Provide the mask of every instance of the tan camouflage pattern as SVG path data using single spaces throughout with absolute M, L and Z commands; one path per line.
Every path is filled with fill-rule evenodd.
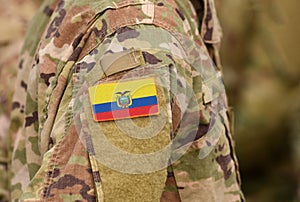
M 23 48 L 13 105 L 10 131 L 11 145 L 11 197 L 13 201 L 243 201 L 238 174 L 238 167 L 234 152 L 234 144 L 231 137 L 228 108 L 220 71 L 216 69 L 209 55 L 207 47 L 212 47 L 212 58 L 219 67 L 217 49 L 221 36 L 221 32 L 214 6 L 214 2 L 210 0 L 203 1 L 203 18 L 197 19 L 197 14 L 190 1 L 117 0 L 113 1 L 47 0 L 43 4 L 31 24 Z M 149 76 L 154 77 L 157 83 L 158 97 L 162 113 L 158 116 L 99 123 L 93 121 L 89 103 L 87 99 L 87 88 L 97 83 L 144 78 Z M 111 64 L 119 62 L 117 55 L 121 52 L 132 51 L 138 52 L 132 60 L 140 62 L 140 66 L 108 76 L 102 62 L 108 57 L 112 59 Z M 131 156 L 122 158 L 118 155 L 110 159 L 104 154 L 110 150 L 109 142 L 123 151 L 138 156 L 156 152 L 170 145 L 170 150 L 163 151 L 158 165 L 157 158 L 148 158 L 133 162 Z M 138 129 L 145 128 L 145 134 L 153 129 L 147 124 L 155 124 L 161 127 L 154 137 L 145 139 L 128 137 L 128 131 L 134 134 Z M 117 163 L 105 164 L 116 159 Z
M 1 26 L 0 33 L 0 78 L 1 82 L 0 89 L 0 201 L 2 202 L 9 201 L 8 165 L 9 161 L 8 156 L 8 146 L 9 144 L 7 135 L 8 131 L 13 92 L 14 92 L 16 75 L 17 75 L 19 55 L 23 41 L 23 37 L 26 31 L 26 26 L 39 6 L 39 2 L 31 0 L 25 1 L 10 0 L 9 2 L 1 0 L 0 3 L 0 22 Z

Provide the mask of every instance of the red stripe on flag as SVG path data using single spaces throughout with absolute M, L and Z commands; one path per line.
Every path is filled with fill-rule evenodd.
M 118 119 L 131 118 L 143 116 L 154 115 L 158 114 L 159 110 L 158 105 L 152 105 L 148 106 L 141 107 L 135 108 L 129 108 L 107 112 L 98 113 L 94 115 L 95 120 L 98 121 L 103 121 L 114 120 Z

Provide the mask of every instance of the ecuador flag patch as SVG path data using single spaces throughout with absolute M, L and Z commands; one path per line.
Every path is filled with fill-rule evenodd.
M 128 81 L 124 81 L 107 83 L 103 83 L 89 88 L 89 96 L 92 107 L 94 119 L 96 121 L 104 121 L 121 119 L 139 117 L 159 114 L 159 105 L 157 97 L 157 92 L 154 78 L 147 78 L 143 79 Z

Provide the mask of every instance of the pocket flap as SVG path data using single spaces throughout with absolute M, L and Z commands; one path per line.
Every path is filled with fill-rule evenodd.
M 118 72 L 124 71 L 125 70 L 129 70 L 134 68 L 145 64 L 145 62 L 141 51 L 139 50 L 130 49 L 125 51 L 115 53 L 107 55 L 104 56 L 100 61 L 101 66 L 106 76 L 109 76 Z

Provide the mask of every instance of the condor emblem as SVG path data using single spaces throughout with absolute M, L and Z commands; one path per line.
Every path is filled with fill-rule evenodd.
M 128 93 L 131 91 L 125 91 L 123 92 L 119 92 L 115 93 L 117 96 L 117 103 L 118 107 L 122 108 L 124 108 L 122 109 L 127 108 L 132 105 L 132 98 L 130 94 Z

